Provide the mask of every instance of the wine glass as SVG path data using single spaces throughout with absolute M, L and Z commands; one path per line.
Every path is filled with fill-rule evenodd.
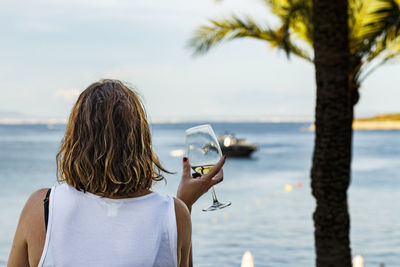
M 188 156 L 192 169 L 197 173 L 201 175 L 207 174 L 219 161 L 222 156 L 221 148 L 220 147 L 216 136 L 210 124 L 206 124 L 204 125 L 200 125 L 186 130 L 186 143 Z M 218 202 L 214 188 L 215 187 L 211 187 L 213 200 L 213 204 L 202 210 L 205 211 L 211 211 L 224 208 L 230 206 L 231 202 L 224 203 Z

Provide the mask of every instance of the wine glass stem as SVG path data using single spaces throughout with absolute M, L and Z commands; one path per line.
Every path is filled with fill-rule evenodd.
M 218 202 L 214 188 L 215 187 L 211 187 L 212 192 L 213 202 L 216 203 Z

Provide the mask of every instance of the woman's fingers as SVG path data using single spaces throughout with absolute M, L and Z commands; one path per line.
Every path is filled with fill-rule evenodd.
M 217 174 L 221 169 L 225 162 L 226 156 L 223 156 L 220 160 L 207 174 L 203 176 L 205 180 L 206 179 L 211 180 L 213 177 L 217 175 Z
M 223 170 L 221 169 L 211 180 L 211 184 L 212 186 L 217 184 L 223 181 Z
M 190 165 L 189 161 L 187 157 L 184 157 L 183 160 L 183 167 L 182 178 L 184 179 L 186 178 L 190 178 Z

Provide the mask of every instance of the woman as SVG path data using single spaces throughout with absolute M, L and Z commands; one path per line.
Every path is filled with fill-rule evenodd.
M 30 196 L 21 214 L 9 258 L 8 266 L 191 266 L 191 229 L 190 210 L 195 201 L 212 186 L 222 181 L 224 158 L 207 174 L 197 179 L 190 177 L 190 166 L 187 158 L 183 158 L 183 173 L 177 194 L 177 198 L 165 197 L 151 191 L 152 183 L 164 179 L 160 172 L 167 172 L 161 165 L 152 149 L 150 132 L 144 109 L 137 95 L 121 82 L 114 80 L 102 80 L 91 85 L 80 95 L 71 113 L 57 157 L 57 172 L 59 184 L 51 188 L 40 189 Z

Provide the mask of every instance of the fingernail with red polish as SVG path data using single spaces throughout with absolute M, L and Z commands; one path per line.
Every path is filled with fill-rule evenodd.
M 187 162 L 188 158 L 186 157 L 184 157 L 183 160 L 183 162 Z

